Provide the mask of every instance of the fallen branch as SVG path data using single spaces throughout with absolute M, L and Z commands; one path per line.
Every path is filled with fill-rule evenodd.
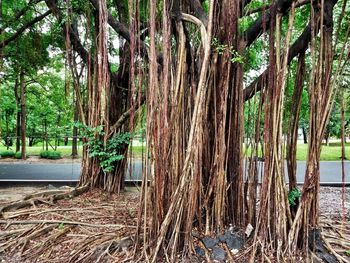
M 87 185 L 80 187 L 72 189 L 74 190 L 57 193 L 57 191 L 51 191 L 52 195 L 49 195 L 49 192 L 47 191 L 40 193 L 36 193 L 31 196 L 24 197 L 29 199 L 17 201 L 13 202 L 2 207 L 1 206 L 0 213 L 2 214 L 6 211 L 13 209 L 17 209 L 30 206 L 34 206 L 37 204 L 44 203 L 52 205 L 53 202 L 64 199 L 68 198 L 72 198 L 77 196 L 85 192 L 89 189 L 88 185 Z M 46 195 L 46 199 L 43 199 L 31 198 L 39 195 L 42 194 Z
M 61 188 L 61 190 L 57 189 L 53 190 L 49 190 L 38 192 L 34 192 L 36 193 L 26 195 L 23 199 L 23 200 L 27 200 L 38 197 L 42 197 L 49 196 L 57 194 L 66 193 L 67 191 L 67 189 L 62 190 Z
M 136 226 L 127 225 L 119 224 L 94 224 L 82 222 L 75 221 L 55 220 L 24 220 L 12 221 L 0 220 L 0 224 L 5 224 L 9 225 L 18 224 L 58 224 L 75 225 L 78 225 L 90 227 L 106 227 L 129 228 L 136 228 Z
M 89 207 L 81 208 L 62 208 L 44 209 L 40 211 L 37 210 L 39 209 L 31 209 L 23 210 L 16 212 L 4 212 L 3 214 L 3 218 L 6 219 L 10 219 L 25 215 L 32 216 L 37 216 L 37 215 L 49 213 L 54 212 L 60 212 L 73 211 L 79 213 L 84 213 L 88 212 L 89 213 L 99 214 L 101 213 L 93 210 L 101 209 L 114 208 L 111 206 L 102 205 L 100 206 Z M 117 209 L 113 209 L 114 212 Z

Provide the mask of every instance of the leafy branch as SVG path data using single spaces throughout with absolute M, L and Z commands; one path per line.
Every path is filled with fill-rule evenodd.
M 104 143 L 103 137 L 105 136 L 104 130 L 102 125 L 95 127 L 90 127 L 81 123 L 76 123 L 73 125 L 81 130 L 82 137 L 86 139 L 84 146 L 88 146 L 88 151 L 89 157 L 93 157 L 98 159 L 100 166 L 104 172 L 112 172 L 114 168 L 117 161 L 124 159 L 123 150 L 129 145 L 132 138 L 132 133 L 128 132 L 125 133 L 115 134 Z
M 243 56 L 240 55 L 237 50 L 236 50 L 231 46 L 229 46 L 225 44 L 220 44 L 217 38 L 213 38 L 212 41 L 212 45 L 218 53 L 220 55 L 221 55 L 226 51 L 228 51 L 231 55 L 231 59 L 229 60 L 233 63 L 237 62 L 238 63 L 244 63 Z

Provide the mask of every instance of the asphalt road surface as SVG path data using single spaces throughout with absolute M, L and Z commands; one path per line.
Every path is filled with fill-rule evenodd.
M 37 181 L 54 182 L 73 182 L 79 180 L 80 170 L 80 163 L 64 163 L 60 164 L 50 163 L 0 163 L 0 181 L 14 182 L 18 181 L 19 182 L 29 181 L 33 182 Z M 321 183 L 326 184 L 339 184 L 342 182 L 341 177 L 341 162 L 333 162 L 321 162 Z M 142 170 L 142 163 L 139 161 L 135 161 L 126 173 L 126 180 L 128 181 L 141 180 Z M 305 161 L 298 161 L 297 178 L 298 183 L 303 183 L 305 170 Z M 350 163 L 348 160 L 345 164 L 345 170 L 346 176 L 345 181 L 348 185 L 350 182 Z M 261 162 L 260 169 L 264 166 Z

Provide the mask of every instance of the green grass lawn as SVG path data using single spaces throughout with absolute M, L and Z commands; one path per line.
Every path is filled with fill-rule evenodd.
M 330 143 L 328 146 L 324 145 L 322 146 L 321 157 L 320 156 L 321 161 L 341 161 L 341 143 Z M 298 144 L 297 151 L 297 160 L 305 161 L 307 156 L 307 144 Z M 132 146 L 132 152 L 130 153 L 133 158 L 141 158 L 143 153 L 144 157 L 146 153 L 146 146 Z M 30 156 L 39 156 L 40 152 L 43 151 L 42 146 L 35 146 L 31 147 L 27 147 L 27 154 Z M 71 154 L 71 146 L 59 146 L 57 150 L 60 152 L 63 157 L 69 157 Z M 346 155 L 347 159 L 350 159 L 350 143 L 347 143 L 345 147 Z M 83 146 L 79 145 L 78 150 L 78 154 L 81 158 L 82 154 L 82 150 Z M 0 152 L 7 150 L 2 144 L 0 147 Z M 248 155 L 250 151 L 248 148 L 247 155 Z M 49 148 L 50 152 L 52 149 L 50 146 Z M 12 151 L 16 148 L 12 147 Z M 258 154 L 261 155 L 261 153 Z
M 340 142 L 336 143 L 329 143 L 329 146 L 323 145 L 322 148 L 320 160 L 323 161 L 340 161 L 341 159 L 341 146 Z M 307 144 L 298 144 L 297 149 L 297 154 L 296 159 L 302 161 L 306 161 L 307 155 Z M 144 146 L 134 146 L 132 151 L 132 155 L 134 158 L 138 158 L 142 157 L 142 153 L 143 151 L 144 156 L 146 151 Z M 350 157 L 350 143 L 345 144 L 345 155 L 349 161 Z M 250 151 L 248 148 L 247 155 L 249 155 Z M 261 151 L 259 151 L 259 155 L 261 156 Z
M 322 147 L 320 159 L 322 161 L 337 161 L 341 160 L 341 144 L 339 143 L 329 143 L 329 145 L 322 145 Z M 297 160 L 306 160 L 307 156 L 307 144 L 298 144 L 297 151 Z M 348 160 L 350 159 L 350 143 L 345 144 L 345 155 Z
M 322 145 L 320 160 L 323 161 L 340 161 L 341 159 L 341 144 L 342 143 L 339 142 L 335 143 L 329 143 L 329 145 Z M 304 161 L 306 161 L 307 156 L 308 146 L 307 144 L 298 144 L 297 147 L 297 152 L 296 156 L 297 160 Z M 350 143 L 345 144 L 345 155 L 348 160 L 350 159 Z M 246 149 L 246 153 L 249 157 L 250 154 L 250 149 Z M 259 156 L 260 158 L 262 154 L 261 152 L 261 148 L 259 145 Z
M 27 147 L 27 155 L 30 156 L 39 156 L 40 154 L 43 150 L 42 146 L 35 146 L 31 147 Z M 59 151 L 63 157 L 67 157 L 71 156 L 72 151 L 72 147 L 70 146 L 59 146 L 57 149 L 58 153 Z M 82 155 L 82 146 L 79 146 L 78 149 L 78 156 L 81 157 Z M 0 146 L 0 154 L 2 151 L 6 151 L 6 147 L 2 146 Z M 9 150 L 15 151 L 15 147 L 11 147 Z M 49 146 L 48 150 L 51 151 L 53 151 L 53 149 Z

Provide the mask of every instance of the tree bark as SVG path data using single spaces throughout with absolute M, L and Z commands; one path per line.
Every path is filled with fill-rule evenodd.
M 78 138 L 77 139 L 78 133 L 78 129 L 75 125 L 73 128 L 72 141 L 72 152 L 71 156 L 74 158 L 78 156 L 78 152 L 77 148 Z M 75 100 L 74 115 L 74 122 L 75 124 L 78 120 L 78 106 L 76 101 Z M 68 143 L 68 140 L 67 141 Z
M 21 103 L 20 98 L 19 90 L 18 89 L 20 86 L 18 78 L 18 76 L 15 81 L 14 89 L 14 93 L 16 101 L 16 152 L 19 152 L 20 150 L 20 143 L 21 125 L 21 120 L 20 103 Z
M 21 135 L 21 114 L 19 109 L 17 109 L 16 118 L 16 152 L 19 152 L 21 148 L 20 146 L 21 144 L 20 140 L 21 141 L 20 137 Z
M 24 77 L 25 77 L 24 73 L 25 74 L 23 70 L 21 70 L 20 75 L 20 83 L 21 93 L 20 97 L 21 109 L 21 147 L 22 159 L 25 160 L 26 158 L 26 85 Z
M 48 126 L 47 123 L 47 119 L 45 116 L 44 121 L 44 136 L 45 146 L 45 150 L 48 151 L 48 143 L 49 145 L 48 140 L 49 140 L 48 135 L 48 128 L 47 130 Z
M 311 55 L 313 63 L 310 75 L 309 88 L 309 98 L 310 110 L 308 152 L 305 176 L 301 200 L 292 226 L 289 235 L 289 248 L 292 252 L 298 246 L 304 249 L 308 249 L 308 236 L 311 229 L 318 228 L 319 220 L 320 168 L 320 157 L 322 141 L 325 135 L 326 127 L 331 111 L 331 102 L 333 90 L 332 72 L 333 52 L 332 40 L 333 28 L 333 8 L 338 0 L 330 0 L 321 3 L 317 2 L 317 5 L 313 5 L 314 17 L 317 20 L 322 14 L 323 18 L 323 24 L 321 28 L 321 35 L 319 39 L 314 39 L 311 45 Z M 319 41 L 319 45 L 316 46 L 317 41 Z

